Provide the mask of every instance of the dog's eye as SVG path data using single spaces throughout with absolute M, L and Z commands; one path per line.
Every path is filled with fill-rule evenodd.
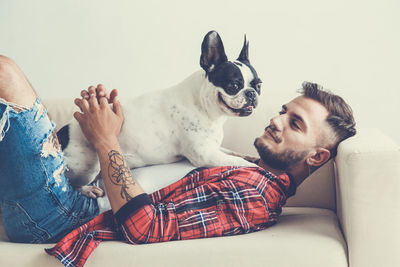
M 228 89 L 232 91 L 236 91 L 240 88 L 239 87 L 238 83 L 234 82 L 228 84 Z
M 260 94 L 261 87 L 262 83 L 260 82 L 261 83 L 257 83 L 255 87 L 256 91 Z
M 228 94 L 233 95 L 237 94 L 243 87 L 243 81 L 239 80 L 232 80 L 227 82 L 224 87 L 225 90 Z

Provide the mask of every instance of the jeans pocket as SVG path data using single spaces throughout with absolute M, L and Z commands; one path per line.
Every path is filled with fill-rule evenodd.
M 1 204 L 2 204 L 1 208 L 3 216 L 4 227 L 6 231 L 8 237 L 10 241 L 14 242 L 25 243 L 44 243 L 50 238 L 50 234 L 44 229 L 39 226 L 37 222 L 35 222 L 23 207 L 17 202 L 4 200 Z
M 77 202 L 76 201 L 77 206 L 80 206 L 80 208 L 76 208 L 76 211 L 73 213 L 76 219 L 76 227 L 78 227 L 83 224 L 91 220 L 99 214 L 99 210 L 96 199 L 89 198 L 85 196 L 81 195 L 80 196 Z

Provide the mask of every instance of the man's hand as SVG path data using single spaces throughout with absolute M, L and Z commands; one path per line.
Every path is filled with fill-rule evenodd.
M 117 97 L 117 91 L 115 88 L 108 97 L 108 95 L 105 89 L 101 84 L 97 88 L 90 86 L 87 92 L 81 91 L 82 99 L 75 99 L 75 103 L 80 109 L 82 113 L 76 111 L 74 114 L 75 119 L 79 122 L 81 128 L 88 141 L 96 147 L 106 144 L 115 143 L 120 132 L 124 119 L 121 105 Z M 113 108 L 108 104 L 112 103 L 112 107 Z
M 81 92 L 82 99 L 75 99 L 75 104 L 80 108 L 82 113 L 76 111 L 74 115 L 87 139 L 94 145 L 99 159 L 101 172 L 107 194 L 114 214 L 124 205 L 129 201 L 139 195 L 145 193 L 140 186 L 134 179 L 120 147 L 117 137 L 119 135 L 124 119 L 121 106 L 117 98 L 117 91 L 114 89 L 109 96 L 102 85 L 98 85 L 96 88 L 92 86 L 86 91 Z
M 110 94 L 109 94 L 107 90 L 102 84 L 98 84 L 97 87 L 91 86 L 87 89 L 89 90 L 83 90 L 81 91 L 81 95 L 82 99 L 84 99 L 89 100 L 90 96 L 90 94 L 95 93 L 96 93 L 97 100 L 100 102 L 100 98 L 102 97 L 106 97 L 106 100 L 107 98 L 109 104 L 111 104 L 113 103 L 113 99 L 118 96 L 118 91 L 115 89 L 112 90 Z

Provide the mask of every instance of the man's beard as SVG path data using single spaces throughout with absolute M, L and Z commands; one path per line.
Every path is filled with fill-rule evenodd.
M 255 146 L 262 161 L 269 166 L 274 169 L 284 171 L 288 171 L 295 164 L 299 162 L 305 158 L 309 151 L 295 151 L 291 149 L 288 149 L 281 153 L 275 153 L 268 148 L 265 144 L 256 142 L 260 138 L 256 138 L 254 142 L 254 146 Z

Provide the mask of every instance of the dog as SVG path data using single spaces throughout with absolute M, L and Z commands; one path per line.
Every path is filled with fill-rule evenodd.
M 223 125 L 228 116 L 249 116 L 257 106 L 262 83 L 248 57 L 248 42 L 244 36 L 244 43 L 238 58 L 229 62 L 227 58 L 222 41 L 218 33 L 213 30 L 206 34 L 201 45 L 200 65 L 202 69 L 193 74 L 180 83 L 167 89 L 153 91 L 130 100 L 121 99 L 125 119 L 122 129 L 118 138 L 125 155 L 128 166 L 135 168 L 148 165 L 172 163 L 186 158 L 195 166 L 254 166 L 254 164 L 221 147 L 223 136 Z M 71 184 L 87 196 L 95 198 L 101 195 L 96 187 L 88 186 L 98 174 L 100 169 L 98 158 L 94 148 L 86 139 L 81 130 L 77 121 L 73 120 L 57 133 L 61 144 L 68 168 L 67 173 Z

